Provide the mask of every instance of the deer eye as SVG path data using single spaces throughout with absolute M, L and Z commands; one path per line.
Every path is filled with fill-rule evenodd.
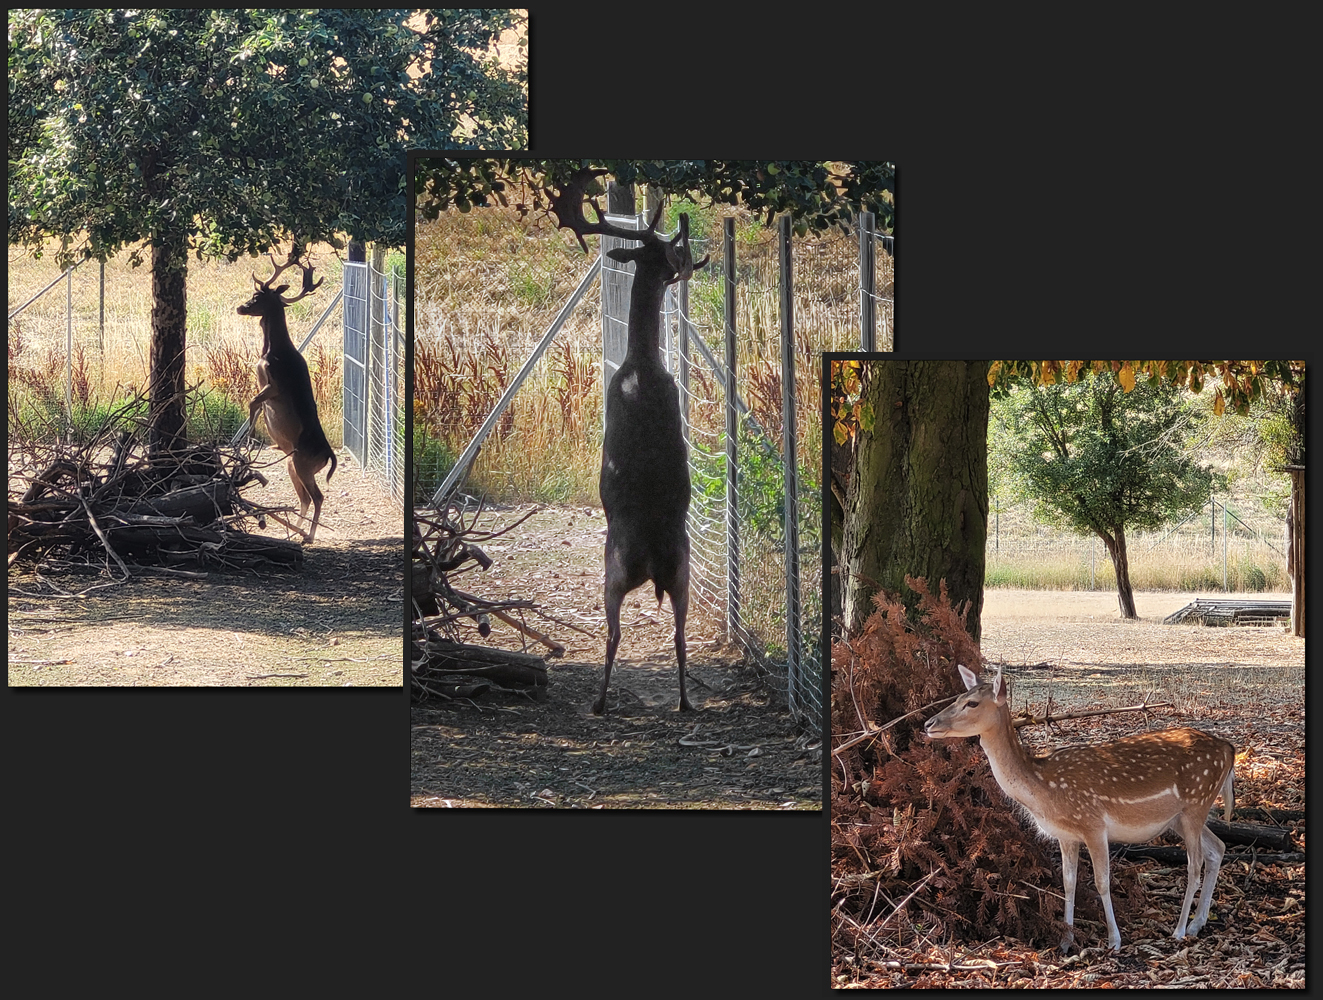
M 976 700 L 966 701 L 966 707 L 969 708 L 977 707 L 979 705 L 979 701 Z

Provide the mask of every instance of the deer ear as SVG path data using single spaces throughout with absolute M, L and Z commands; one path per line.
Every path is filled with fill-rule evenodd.
M 289 286 L 288 284 L 284 284 L 273 290 L 277 295 L 281 295 L 288 290 Z
M 978 680 L 976 675 L 968 668 L 963 665 L 958 665 L 958 670 L 967 690 L 971 690 L 978 685 Z
M 636 260 L 643 252 L 645 248 L 641 246 L 634 248 L 614 248 L 606 252 L 607 256 L 613 260 L 624 263 L 630 262 Z

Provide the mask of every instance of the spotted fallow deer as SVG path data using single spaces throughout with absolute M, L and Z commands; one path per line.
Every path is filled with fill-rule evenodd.
M 1030 757 L 1016 736 L 1007 703 L 1007 683 L 999 668 L 994 678 L 982 681 L 963 664 L 958 669 L 967 690 L 950 707 L 928 720 L 923 730 L 931 738 L 978 737 L 1000 788 L 1030 816 L 1044 835 L 1058 839 L 1062 855 L 1066 930 L 1060 948 L 1065 953 L 1074 942 L 1073 916 L 1080 844 L 1087 845 L 1108 928 L 1111 950 L 1119 951 L 1121 942 L 1110 895 L 1109 841 L 1143 843 L 1171 828 L 1184 840 L 1188 862 L 1188 885 L 1173 937 L 1178 940 L 1197 934 L 1206 922 L 1226 845 L 1205 825 L 1217 795 L 1222 794 L 1228 822 L 1234 808 L 1233 744 L 1192 727 L 1137 734 L 1099 745 L 1062 748 L 1042 758 Z M 1204 869 L 1199 907 L 1187 926 L 1187 918 Z
M 688 278 L 708 262 L 707 256 L 695 264 L 690 249 L 687 215 L 680 214 L 679 233 L 670 241 L 655 233 L 662 212 L 659 206 L 646 230 L 640 231 L 608 224 L 596 203 L 588 197 L 599 221 L 588 223 L 583 212 L 586 184 L 606 171 L 582 170 L 550 200 L 559 227 L 571 229 L 587 252 L 584 235 L 599 234 L 640 242 L 638 247 L 611 249 L 607 255 L 618 262 L 634 262 L 625 358 L 607 387 L 603 452 L 599 490 L 607 520 L 604 601 L 608 633 L 603 683 L 592 713 L 605 714 L 609 681 L 620 638 L 620 608 L 626 593 L 652 580 L 659 606 L 664 592 L 670 597 L 675 619 L 675 646 L 679 670 L 680 710 L 692 710 L 685 684 L 686 654 L 684 632 L 689 596 L 690 549 L 686 523 L 691 489 L 677 387 L 660 356 L 660 313 L 665 287 Z
M 312 268 L 299 264 L 304 276 L 302 293 L 292 298 L 283 297 L 289 285 L 271 286 L 281 273 L 298 263 L 297 246 L 283 265 L 277 265 L 273 257 L 274 273 L 264 282 L 253 275 L 256 289 L 252 299 L 237 308 L 238 314 L 259 317 L 263 335 L 263 350 L 256 369 L 259 392 L 250 405 L 250 422 L 255 428 L 258 411 L 263 412 L 268 432 L 277 448 L 288 454 L 287 471 L 301 504 L 299 520 L 304 521 L 310 502 L 314 509 L 311 527 L 304 535 L 306 545 L 314 541 L 324 497 L 313 477 L 330 462 L 327 483 L 339 464 L 320 424 L 307 363 L 291 339 L 285 317 L 285 307 L 304 298 L 325 280 L 311 281 Z

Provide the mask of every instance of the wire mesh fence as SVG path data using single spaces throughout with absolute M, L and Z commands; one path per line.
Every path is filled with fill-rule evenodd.
M 728 636 L 742 646 L 799 718 L 814 727 L 822 718 L 820 633 L 822 512 L 821 480 L 820 352 L 859 346 L 860 273 L 855 238 L 839 233 L 811 240 L 788 241 L 789 265 L 781 263 L 777 234 L 765 229 L 737 244 L 728 225 L 733 261 L 711 265 L 666 296 L 663 311 L 663 350 L 679 384 L 690 449 L 691 502 L 690 517 L 692 601 L 727 626 Z M 693 257 L 722 261 L 727 238 L 707 235 L 693 237 Z M 604 296 L 604 330 L 623 326 L 627 314 L 607 315 L 609 306 L 624 310 L 627 296 Z M 788 271 L 793 274 L 790 321 L 781 316 L 780 291 Z M 793 400 L 793 436 L 785 437 L 785 398 Z M 788 486 L 785 456 L 792 441 L 795 462 Z M 727 299 L 733 310 L 733 335 L 727 344 Z M 733 394 L 728 392 L 728 370 L 734 366 Z M 621 338 L 605 338 L 607 348 Z
M 1255 592 L 1291 592 L 1291 582 L 1286 569 L 1285 519 L 1247 498 L 1215 497 L 1181 522 L 1155 531 L 1126 531 L 1127 565 L 1132 586 L 1138 590 Z M 990 585 L 1052 589 L 1115 590 L 1116 573 L 1103 542 L 1095 535 L 1084 536 L 1035 521 L 1029 504 L 1005 503 L 994 496 L 989 515 L 985 581 Z
M 153 298 L 151 266 L 133 267 L 128 253 L 101 264 L 91 260 L 62 273 L 51 252 L 36 260 L 11 247 L 9 265 L 8 358 L 11 420 L 34 418 L 54 434 L 97 420 L 112 406 L 143 391 L 148 385 Z M 256 393 L 254 370 L 263 338 L 254 320 L 236 314 L 237 306 L 252 296 L 254 261 L 190 261 L 186 284 L 186 385 L 200 388 L 189 414 L 189 433 L 193 438 L 219 440 L 232 436 L 247 418 L 247 404 Z M 332 445 L 339 445 L 342 377 L 339 352 L 340 314 L 327 316 L 306 351 L 319 408 Z M 296 340 L 316 323 L 341 280 L 341 266 L 327 248 L 314 248 L 315 259 L 328 280 L 318 294 L 288 307 L 288 318 Z M 265 257 L 255 267 L 260 276 L 266 268 Z
M 784 350 L 777 233 L 747 223 L 736 230 L 733 283 L 720 264 L 726 242 L 721 219 L 691 217 L 692 256 L 714 261 L 665 297 L 662 348 L 680 387 L 690 461 L 691 612 L 726 626 L 727 639 L 740 643 L 807 726 L 821 721 L 821 351 L 859 349 L 863 292 L 857 233 L 835 233 L 791 242 L 794 282 Z M 447 481 L 501 500 L 555 500 L 556 476 L 565 475 L 575 501 L 596 503 L 596 470 L 600 458 L 603 379 L 624 357 L 628 310 L 628 269 L 601 255 L 614 241 L 603 240 L 595 263 L 603 277 L 582 291 L 586 270 L 581 252 L 553 233 L 534 234 L 525 223 L 492 213 L 479 220 L 452 218 L 419 228 L 423 238 L 415 246 L 416 317 L 414 458 L 416 503 L 427 503 Z M 787 394 L 793 402 L 794 473 L 787 494 L 783 419 Z M 734 307 L 733 394 L 727 391 L 726 299 Z M 891 295 L 891 255 L 879 255 L 877 291 Z M 895 321 L 885 311 L 879 340 L 889 347 Z M 458 459 L 473 466 L 448 478 Z M 590 371 L 582 369 L 588 351 L 597 352 Z M 583 299 L 571 309 L 577 284 Z
M 344 380 L 344 441 L 362 468 L 377 477 L 395 500 L 403 504 L 405 496 L 405 442 L 408 434 L 405 419 L 405 343 L 402 319 L 405 276 L 403 260 L 383 270 L 375 261 L 345 263 L 343 322 L 345 371 Z

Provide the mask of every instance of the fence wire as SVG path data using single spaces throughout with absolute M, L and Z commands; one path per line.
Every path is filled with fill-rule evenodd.
M 9 261 L 8 355 L 11 400 L 28 415 L 40 411 L 45 422 L 64 431 L 71 413 L 76 424 L 95 419 L 112 403 L 147 389 L 153 300 L 151 267 L 132 267 L 127 252 L 102 264 L 89 260 L 62 276 L 52 253 L 36 261 L 11 246 Z M 219 440 L 232 436 L 247 418 L 247 404 L 256 393 L 255 368 L 262 335 L 253 319 L 237 315 L 236 308 L 253 294 L 253 272 L 269 273 L 266 258 L 235 262 L 190 260 L 186 283 L 186 385 L 206 387 L 201 405 L 190 404 L 190 432 Z M 341 396 L 340 354 L 334 347 L 340 337 L 338 309 L 322 325 L 307 350 L 316 398 L 333 445 Z M 339 263 L 326 248 L 314 248 L 314 258 L 328 282 L 317 294 L 288 308 L 290 326 L 297 343 L 323 312 L 340 280 Z M 231 405 L 216 405 L 221 396 Z
M 861 294 L 858 233 L 838 233 L 793 241 L 794 380 L 798 581 L 798 607 L 787 601 L 783 395 L 778 247 L 776 232 L 747 227 L 737 234 L 735 298 L 737 503 L 728 506 L 723 241 L 719 224 L 714 235 L 691 226 L 693 258 L 713 261 L 665 298 L 661 347 L 680 387 L 690 466 L 691 616 L 725 626 L 726 638 L 740 645 L 810 730 L 822 723 L 821 449 L 820 385 L 821 351 L 859 349 Z M 433 446 L 415 430 L 415 466 L 429 482 L 422 503 L 479 425 L 494 421 L 488 451 L 498 447 L 516 408 L 525 413 L 537 400 L 516 393 L 504 415 L 491 412 L 514 371 L 537 345 L 583 269 L 556 277 L 557 292 L 540 305 L 503 312 L 495 330 L 452 289 L 463 275 L 440 280 L 425 268 L 417 311 L 421 332 L 415 348 L 415 394 L 437 430 L 454 438 L 446 449 Z M 623 355 L 629 305 L 620 263 L 599 257 L 606 282 L 587 294 L 564 331 L 556 335 L 567 355 L 597 341 L 605 348 L 599 372 L 610 373 Z M 877 254 L 878 344 L 889 348 L 892 329 L 890 255 Z M 562 432 L 600 448 L 600 415 L 568 423 Z M 504 267 L 510 288 L 526 288 L 515 280 L 534 269 L 513 259 Z M 688 320 L 688 365 L 682 364 L 685 340 L 681 319 Z M 531 377 L 536 386 L 546 365 L 544 360 Z M 479 472 L 490 480 L 494 470 L 485 465 Z

